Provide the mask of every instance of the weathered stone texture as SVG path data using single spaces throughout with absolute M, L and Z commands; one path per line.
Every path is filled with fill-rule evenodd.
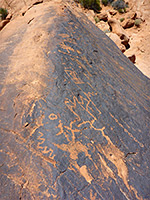
M 0 53 L 0 131 L 1 136 L 0 165 L 1 176 L 0 181 L 0 199 L 6 200 L 49 199 L 73 199 L 77 200 L 88 199 L 114 199 L 118 200 L 131 199 L 150 199 L 149 184 L 150 178 L 149 161 L 149 107 L 150 81 L 126 58 L 112 41 L 101 31 L 88 21 L 86 17 L 77 13 L 68 4 L 64 5 L 51 2 L 31 8 L 25 15 L 8 24 L 7 29 L 1 30 Z M 12 23 L 16 24 L 15 28 Z

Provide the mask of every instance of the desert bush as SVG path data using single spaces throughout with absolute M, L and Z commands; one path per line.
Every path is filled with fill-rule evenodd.
M 134 21 L 135 26 L 139 27 L 141 23 L 141 19 L 135 19 L 135 23 Z
M 97 16 L 95 17 L 94 18 L 96 23 L 100 22 L 100 20 Z
M 121 13 L 121 14 L 126 12 L 126 8 L 122 9 L 118 9 L 118 12 Z
M 117 10 L 119 10 L 117 11 L 121 13 L 126 12 L 126 10 L 127 4 L 123 1 L 125 0 L 118 0 L 112 3 L 112 7 Z
M 102 4 L 105 6 L 107 6 L 107 5 L 112 3 L 114 0 L 102 0 Z
M 107 6 L 108 2 L 108 0 L 102 0 L 102 4 L 105 6 Z
M 78 1 L 82 4 L 80 5 L 83 5 L 83 7 L 88 9 L 92 9 L 97 12 L 101 10 L 100 4 L 100 0 L 80 0 Z
M 7 9 L 1 8 L 0 9 L 0 15 L 3 21 L 6 17 L 7 17 L 8 13 Z
M 120 22 L 123 22 L 125 19 L 126 18 L 120 18 Z
M 108 3 L 110 4 L 115 0 L 108 0 Z

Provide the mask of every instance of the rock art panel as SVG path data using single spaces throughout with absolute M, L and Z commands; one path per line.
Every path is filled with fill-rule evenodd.
M 50 2 L 31 8 L 24 17 L 24 21 L 28 22 L 31 17 L 35 19 L 30 23 L 24 23 L 18 18 L 19 27 L 10 33 L 8 39 L 5 35 L 6 29 L 1 31 L 1 46 L 0 63 L 1 75 L 0 87 L 1 91 L 0 98 L 0 104 L 1 162 L 0 170 L 1 174 L 0 182 L 1 186 L 0 199 L 71 199 L 146 199 L 150 199 L 149 186 L 149 121 L 149 89 L 150 81 L 126 58 L 112 41 L 101 31 L 90 22 L 85 16 L 77 13 L 68 2 L 62 3 L 58 6 L 57 2 Z M 34 9 L 38 9 L 38 15 Z M 11 50 L 7 55 L 7 49 Z

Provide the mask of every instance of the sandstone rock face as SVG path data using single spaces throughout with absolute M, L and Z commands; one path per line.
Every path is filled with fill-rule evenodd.
M 127 51 L 126 50 L 125 54 L 131 61 L 131 62 L 135 63 L 136 62 L 136 58 L 135 54 L 131 53 L 133 52 Z
M 125 47 L 121 42 L 121 40 L 117 34 L 113 33 L 108 33 L 106 34 L 110 37 L 108 38 L 111 38 L 113 41 L 119 48 L 122 52 L 125 52 L 126 48 Z
M 126 18 L 134 20 L 136 19 L 137 13 L 135 11 L 131 11 L 128 13 L 127 14 Z
M 108 16 L 107 12 L 102 12 L 96 16 L 101 20 L 106 21 L 108 20 Z
M 96 22 L 96 26 L 100 29 L 105 32 L 106 31 L 110 31 L 110 28 L 107 22 L 101 21 L 97 23 Z
M 124 29 L 133 27 L 135 22 L 133 19 L 126 19 L 121 23 L 123 24 L 121 24 Z
M 117 14 L 117 11 L 115 10 L 110 10 L 109 13 L 114 16 L 115 15 Z
M 95 19 L 94 18 L 95 14 L 93 10 L 87 10 L 89 11 L 85 11 L 87 12 L 85 13 L 89 20 L 93 22 L 94 23 L 95 23 Z M 81 12 L 82 12 L 82 11 L 81 10 Z
M 128 44 L 129 40 L 129 38 L 127 34 L 123 28 L 122 28 L 120 24 L 116 19 L 110 18 L 109 18 L 108 22 L 111 28 L 113 33 L 117 34 L 125 45 Z
M 0 21 L 0 30 L 2 30 L 2 29 L 5 25 L 9 23 L 9 20 L 8 19 Z
M 36 4 L 41 3 L 44 1 L 42 0 L 14 0 L 16 1 L 8 0 L 0 0 L 0 3 L 1 7 L 5 7 L 9 9 L 13 14 L 18 13 L 22 11 L 22 12 L 26 10 L 28 8 Z
M 112 41 L 83 15 L 76 12 L 72 4 L 67 2 L 51 1 L 34 6 L 26 12 L 25 16 L 19 16 L 8 24 L 0 33 L 0 135 L 1 139 L 0 160 L 0 199 L 7 200 L 28 200 L 32 199 L 41 200 L 59 199 L 63 200 L 104 199 L 119 199 L 123 200 L 150 199 L 149 186 L 149 165 L 150 161 L 149 154 L 149 112 L 150 80 L 146 77 L 126 58 Z

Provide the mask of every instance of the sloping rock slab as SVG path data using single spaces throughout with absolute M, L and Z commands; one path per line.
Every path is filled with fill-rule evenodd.
M 31 7 L 25 16 L 21 16 L 12 21 L 0 33 L 0 103 L 0 132 L 1 136 L 0 165 L 0 199 L 9 200 L 42 199 L 46 200 L 53 199 L 71 200 L 94 199 L 150 199 L 149 183 L 150 179 L 149 165 L 150 161 L 149 152 L 149 105 L 150 82 L 121 52 L 113 42 L 84 16 L 78 13 L 68 5 L 50 2 Z

